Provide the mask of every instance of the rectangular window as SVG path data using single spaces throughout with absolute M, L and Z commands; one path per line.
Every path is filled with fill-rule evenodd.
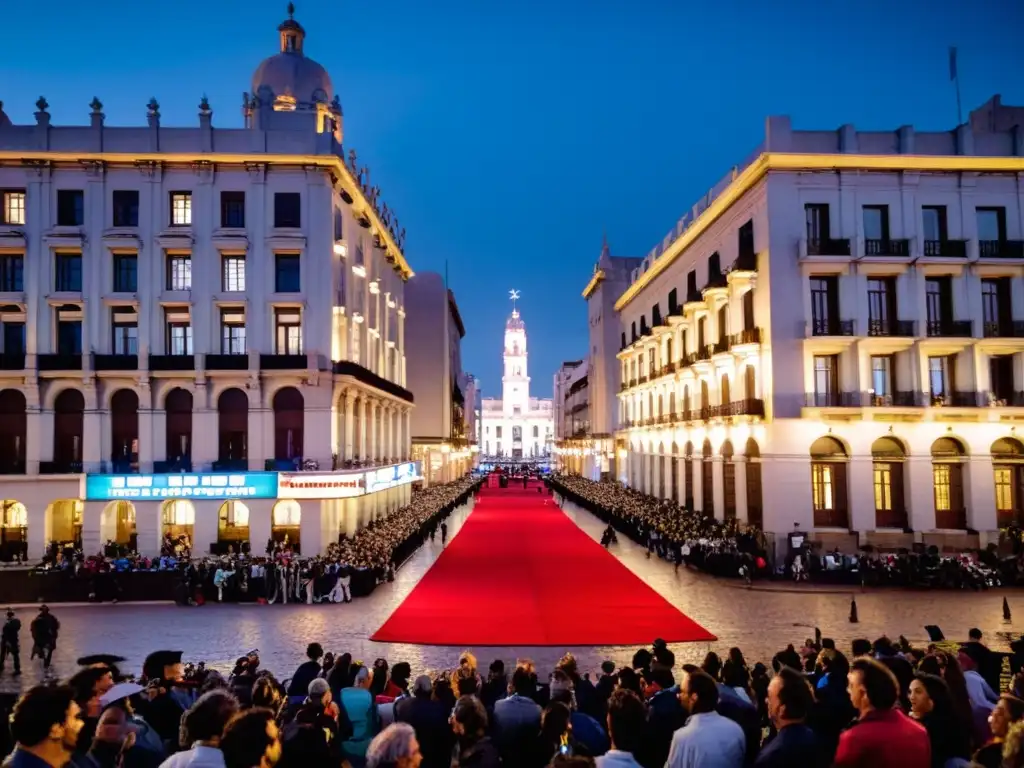
M 952 509 L 951 502 L 951 465 L 947 464 L 933 464 L 933 481 L 936 511 L 949 511 Z
M 343 239 L 343 217 L 340 209 L 335 208 L 334 211 L 333 227 L 334 233 L 334 240 L 339 241 Z
M 82 259 L 81 254 L 69 254 L 57 253 L 55 257 L 55 275 L 54 290 L 58 292 L 82 292 Z
M 167 355 L 193 355 L 193 339 L 190 318 L 187 310 L 176 309 L 167 311 L 166 320 L 166 333 Z
M 84 222 L 84 190 L 57 190 L 57 226 L 82 226 Z
M 873 394 L 877 405 L 879 400 L 891 397 L 893 393 L 892 380 L 892 356 L 888 355 L 882 355 L 880 356 L 872 356 L 871 360 L 872 366 L 872 384 Z
M 892 465 L 884 463 L 875 462 L 873 465 L 874 473 L 874 487 L 875 505 L 876 511 L 892 511 Z
M 996 496 L 996 509 L 1000 511 L 1014 511 L 1013 496 L 1013 477 L 1015 473 L 1013 469 L 1005 466 L 998 466 L 994 468 L 994 473 Z
M 816 400 L 819 405 L 828 405 L 838 390 L 838 356 L 834 355 L 814 356 L 814 381 Z
M 929 330 L 929 335 L 938 335 L 943 325 L 952 321 L 953 317 L 952 294 L 952 283 L 949 277 L 926 278 L 926 311 Z
M 192 222 L 192 192 L 170 192 L 170 221 L 172 226 L 191 226 Z
M 63 320 L 58 318 L 57 327 L 57 353 L 63 355 L 70 355 L 81 354 L 82 350 L 81 320 Z
M 495 436 L 498 438 L 502 438 L 502 426 L 499 425 L 495 427 L 496 432 Z M 500 448 L 499 451 L 500 453 Z
M 301 197 L 299 193 L 275 193 L 274 200 L 274 228 L 299 228 L 301 224 Z
M 298 254 L 275 254 L 275 292 L 280 293 L 297 293 L 301 291 L 300 278 L 300 258 Z
M 534 439 L 539 437 L 539 427 L 537 426 L 533 426 L 533 435 Z
M 887 277 L 868 279 L 869 319 L 869 335 L 888 335 L 893 334 L 896 317 L 896 300 L 895 279 Z
M 1006 210 L 1002 207 L 976 208 L 976 215 L 979 241 L 1001 242 L 1006 240 Z
M 113 260 L 113 292 L 124 292 L 133 293 L 137 291 L 137 254 L 115 254 Z
M 227 292 L 242 292 L 246 291 L 245 270 L 246 261 L 244 256 L 224 256 L 222 260 L 222 291 Z
M 811 276 L 810 285 L 813 335 L 831 335 L 838 323 L 838 285 L 836 276 Z
M 21 255 L 0 255 L 0 292 L 20 292 L 24 290 L 24 257 Z
M 889 241 L 889 223 L 888 206 L 882 205 L 873 205 L 871 206 L 864 206 L 863 211 L 864 236 L 866 240 L 873 241 Z
M 183 255 L 173 255 L 167 257 L 166 289 L 170 291 L 182 291 L 191 290 L 192 284 L 191 257 Z
M 944 241 L 948 239 L 946 208 L 945 206 L 924 206 L 922 209 L 922 220 L 924 240 L 933 242 L 938 241 Z
M 117 307 L 113 309 L 111 317 L 112 325 L 112 343 L 113 353 L 119 355 L 138 355 L 138 332 L 137 315 L 133 309 Z
M 835 509 L 834 476 L 834 467 L 826 463 L 812 463 L 812 490 L 814 511 L 829 511 Z
M 139 192 L 135 190 L 114 190 L 112 194 L 112 226 L 117 227 L 137 227 L 139 223 Z
M 26 213 L 26 195 L 24 190 L 4 190 L 2 194 L 2 210 L 0 210 L 0 223 L 8 225 L 24 225 Z
M 25 322 L 3 322 L 3 332 L 2 336 L 3 350 L 4 354 L 13 355 L 24 354 L 26 349 Z
M 945 397 L 951 394 L 950 380 L 949 375 L 949 358 L 946 356 L 937 356 L 933 357 L 929 357 L 929 381 L 930 391 L 933 398 L 940 397 Z
M 246 331 L 244 310 L 238 309 L 224 309 L 221 315 L 221 325 L 222 329 L 221 340 L 221 353 L 228 355 L 241 355 L 246 354 Z
M 829 208 L 828 204 L 805 204 L 805 213 L 806 236 L 809 243 L 821 243 L 830 239 L 830 229 Z
M 276 346 L 275 353 L 279 355 L 297 355 L 302 354 L 302 337 L 301 312 L 296 309 L 275 310 L 275 338 Z
M 221 191 L 221 227 L 226 228 L 245 228 L 245 195 L 244 191 Z

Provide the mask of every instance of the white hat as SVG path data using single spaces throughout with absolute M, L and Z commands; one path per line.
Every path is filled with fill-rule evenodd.
M 128 682 L 122 682 L 115 685 L 100 697 L 100 705 L 104 708 L 116 702 L 134 695 L 144 690 L 143 686 L 136 683 Z

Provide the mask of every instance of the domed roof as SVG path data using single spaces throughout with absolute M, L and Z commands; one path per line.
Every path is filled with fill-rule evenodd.
M 521 330 L 525 329 L 525 324 L 517 310 L 513 309 L 506 323 L 506 330 Z
M 334 98 L 333 86 L 326 70 L 318 63 L 304 56 L 303 47 L 305 32 L 301 25 L 293 19 L 294 5 L 288 4 L 289 18 L 279 26 L 281 52 L 264 60 L 255 70 L 252 80 L 252 93 L 258 97 L 261 88 L 268 87 L 275 98 L 284 96 L 294 100 L 296 104 L 328 103 Z

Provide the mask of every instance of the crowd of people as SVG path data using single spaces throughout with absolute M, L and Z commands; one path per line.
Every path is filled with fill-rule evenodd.
M 377 585 L 393 577 L 395 570 L 429 538 L 435 537 L 440 529 L 446 531 L 446 519 L 479 485 L 481 480 L 467 476 L 446 484 L 414 490 L 410 503 L 385 517 L 373 521 L 350 537 L 342 533 L 323 555 L 302 557 L 283 541 L 268 540 L 265 556 L 253 554 L 246 545 L 223 555 L 196 557 L 183 535 L 165 537 L 160 557 L 146 557 L 124 548 L 88 556 L 73 544 L 52 545 L 34 573 L 39 576 L 66 577 L 89 581 L 91 596 L 98 601 L 117 600 L 122 592 L 118 578 L 130 573 L 173 573 L 172 594 L 166 595 L 182 604 L 197 605 L 209 602 L 346 602 L 357 596 L 368 594 Z
M 588 510 L 611 526 L 663 558 L 727 578 L 782 578 L 854 585 L 882 585 L 979 590 L 1006 585 L 1024 584 L 1024 550 L 1001 557 L 995 544 L 978 552 L 943 555 L 934 546 L 917 553 L 907 550 L 880 554 L 869 547 L 859 552 L 819 551 L 803 536 L 803 546 L 774 563 L 762 532 L 733 520 L 720 520 L 680 506 L 673 500 L 661 499 L 611 481 L 598 482 L 575 475 L 555 475 L 548 480 L 554 490 Z
M 80 669 L 65 682 L 31 688 L 15 704 L 5 744 L 10 768 L 157 768 L 265 768 L 366 766 L 370 768 L 543 768 L 547 766 L 600 766 L 604 768 L 954 768 L 1021 768 L 1024 764 L 1024 673 L 1011 674 L 1021 661 L 989 650 L 977 629 L 963 642 L 938 641 L 920 649 L 901 639 L 856 640 L 845 650 L 827 638 L 806 641 L 798 651 L 792 644 L 765 663 L 748 664 L 740 648 L 708 654 L 701 665 L 677 665 L 673 651 L 661 639 L 635 653 L 631 665 L 618 669 L 608 661 L 591 675 L 567 652 L 549 673 L 541 675 L 529 659 L 519 659 L 510 671 L 500 659 L 481 670 L 473 653 L 464 651 L 453 668 L 414 675 L 410 664 L 379 659 L 368 665 L 346 653 L 334 655 L 313 642 L 290 678 L 282 680 L 261 667 L 258 649 L 239 657 L 230 675 L 182 662 L 183 652 L 158 651 L 147 656 L 138 681 L 121 671 L 122 658 L 106 654 L 78 659 Z

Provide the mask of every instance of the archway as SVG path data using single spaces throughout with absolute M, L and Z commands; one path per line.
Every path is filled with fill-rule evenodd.
M 274 395 L 272 405 L 274 413 L 275 461 L 297 470 L 301 467 L 303 452 L 304 398 L 297 388 L 288 386 L 278 390 Z
M 218 512 L 218 550 L 220 554 L 225 554 L 231 551 L 237 553 L 249 550 L 250 532 L 249 525 L 250 513 L 249 509 L 242 501 L 230 500 L 223 503 Z
M 119 500 L 108 503 L 101 514 L 101 530 L 100 537 L 103 542 L 108 556 L 113 556 L 111 549 L 117 550 L 116 555 L 126 551 L 137 551 L 136 509 L 130 501 Z
M 193 413 L 193 396 L 191 392 L 177 386 L 167 394 L 164 406 L 166 417 L 166 461 L 172 468 L 188 471 L 191 467 L 191 456 Z
M 82 455 L 84 435 L 84 417 L 85 403 L 83 394 L 80 390 L 68 388 L 60 392 L 54 401 L 54 439 L 53 470 L 58 473 L 82 472 Z
M 166 550 L 170 554 L 180 555 L 192 551 L 194 543 L 195 508 L 191 501 L 182 499 L 171 499 L 164 502 L 161 507 L 161 522 L 162 550 Z
M 710 440 L 705 438 L 702 451 L 702 513 L 709 517 L 715 517 L 713 485 L 713 452 Z
M 736 502 L 735 467 L 733 460 L 734 453 L 731 441 L 725 439 L 720 450 L 723 462 L 723 488 L 724 520 L 735 520 L 737 515 Z M 724 376 L 723 381 L 727 382 Z
M 967 455 L 964 447 L 956 438 L 944 437 L 934 441 L 931 449 L 933 472 L 933 489 L 937 529 L 961 530 L 966 529 L 966 518 L 963 467 Z
M 20 501 L 5 499 L 0 502 L 0 561 L 9 562 L 19 558 L 24 560 L 27 556 L 27 531 L 28 523 L 26 507 Z
M 0 392 L 0 474 L 24 474 L 26 470 L 27 404 L 25 396 L 20 390 L 6 389 Z
M 824 436 L 816 440 L 810 448 L 812 477 L 812 494 L 814 527 L 822 527 L 849 528 L 847 479 L 848 457 L 844 446 L 835 438 Z
M 694 448 L 692 442 L 687 441 L 684 451 L 684 503 L 687 509 L 692 511 L 694 507 L 693 484 L 693 460 Z
M 728 374 L 722 374 L 720 381 L 720 398 L 721 410 L 720 415 L 727 416 L 731 411 L 731 396 L 730 383 Z
M 114 473 L 128 473 L 138 470 L 138 419 L 139 399 L 135 391 L 121 388 L 112 395 L 110 403 L 111 425 L 111 460 Z
M 996 498 L 997 524 L 1001 528 L 1024 523 L 1024 513 L 1021 508 L 1024 504 L 1024 446 L 1016 438 L 1001 438 L 993 443 L 991 448 Z
M 759 448 L 755 440 L 751 437 L 746 441 L 745 452 L 747 460 L 746 475 L 747 497 L 747 519 L 748 525 L 763 529 L 762 475 L 762 468 Z
M 666 469 L 666 460 L 664 447 L 664 443 L 659 443 L 658 448 L 657 462 L 658 470 L 658 499 L 665 499 Z
M 273 509 L 272 518 L 272 539 L 275 544 L 279 542 L 284 549 L 290 549 L 297 553 L 301 553 L 300 540 L 301 507 L 297 501 L 289 499 L 277 501 Z
M 248 396 L 239 388 L 230 388 L 221 393 L 218 399 L 218 469 L 247 470 L 248 466 L 247 444 L 248 440 Z
M 59 549 L 65 545 L 81 549 L 82 543 L 82 522 L 84 507 L 84 503 L 76 499 L 65 499 L 55 501 L 47 508 L 44 525 L 44 534 L 48 547 L 55 544 Z
M 905 503 L 904 467 L 906 456 L 903 445 L 896 439 L 889 437 L 881 437 L 872 444 L 873 480 L 876 520 L 876 527 L 906 529 L 908 525 Z

